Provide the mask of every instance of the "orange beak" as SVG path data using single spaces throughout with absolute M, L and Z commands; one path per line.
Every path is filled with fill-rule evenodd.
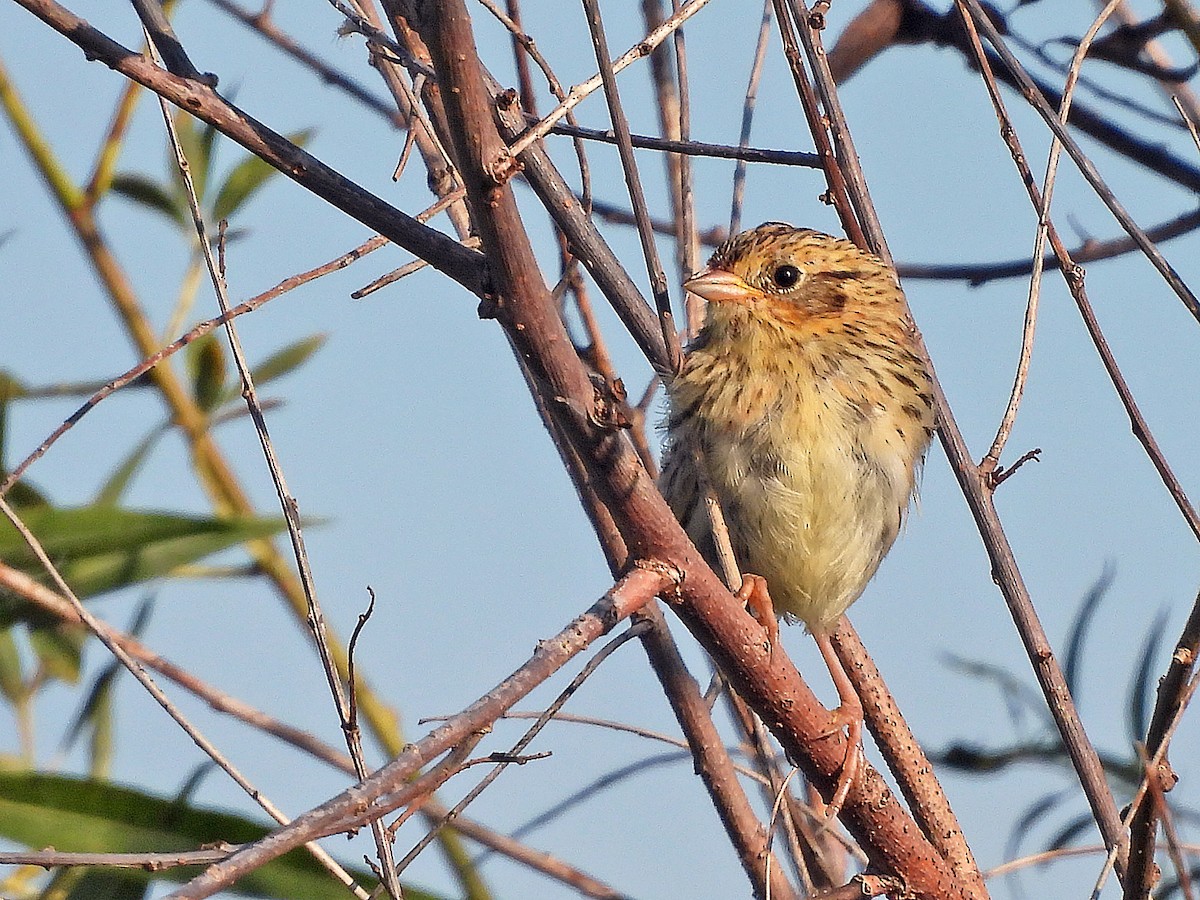
M 746 303 L 757 291 L 738 276 L 730 272 L 718 269 L 705 268 L 690 277 L 683 285 L 686 290 L 695 294 L 710 302 L 737 302 Z

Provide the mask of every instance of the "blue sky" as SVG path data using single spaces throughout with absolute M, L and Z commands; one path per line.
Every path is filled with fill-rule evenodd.
M 322 521 L 305 533 L 326 615 L 345 637 L 373 587 L 380 605 L 360 645 L 360 665 L 417 736 L 417 718 L 456 711 L 491 686 L 607 587 L 609 574 L 496 324 L 476 318 L 473 298 L 431 270 L 356 302 L 348 294 L 409 258 L 388 247 L 238 321 L 251 360 L 316 331 L 330 338 L 311 363 L 267 392 L 286 401 L 268 420 L 290 486 L 305 514 Z M 1145 632 L 1161 610 L 1176 636 L 1200 583 L 1196 544 L 1137 444 L 1059 276 L 1047 272 L 1030 383 L 1005 460 L 1038 446 L 1043 455 L 1001 488 L 996 501 L 1046 630 L 1059 647 L 1082 597 L 1109 564 L 1116 577 L 1094 625 L 1080 710 L 1098 746 L 1125 755 L 1124 696 Z M 952 50 L 900 47 L 871 62 L 841 92 L 868 181 L 897 261 L 952 263 L 1008 259 L 1030 253 L 1035 218 L 1003 145 L 983 87 Z M 926 465 L 920 510 L 851 616 L 923 743 L 934 750 L 961 738 L 997 747 L 1024 733 L 993 688 L 949 669 L 947 653 L 1001 666 L 1034 684 L 973 525 L 939 446 Z M 9 127 L 0 128 L 0 232 L 13 231 L 0 250 L 2 364 L 30 384 L 110 378 L 137 359 Z M 707 896 L 746 896 L 746 883 L 687 760 L 626 779 L 528 838 L 639 898 L 676 897 L 683 874 Z M 315 656 L 273 593 L 250 581 L 172 583 L 159 588 L 146 642 L 230 692 L 339 743 L 337 724 Z M 315 126 L 311 152 L 410 213 L 429 205 L 421 170 L 390 180 L 404 138 L 376 116 L 288 61 L 208 4 L 191 0 L 179 9 L 178 33 L 200 69 L 214 71 L 242 107 L 281 133 Z M 1194 372 L 1200 329 L 1145 260 L 1132 256 L 1088 266 L 1087 285 L 1098 316 L 1137 398 L 1185 488 L 1200 494 Z M 1028 283 L 1015 278 L 981 287 L 910 280 L 905 289 L 974 457 L 985 453 L 1008 397 Z M 82 179 L 122 82 L 14 4 L 0 5 L 0 58 L 65 164 Z M 231 296 L 241 300 L 366 240 L 367 231 L 280 177 L 233 224 L 249 231 L 229 252 Z M 471 810 L 496 828 L 513 827 L 606 771 L 659 752 L 659 746 L 582 725 L 557 724 L 538 740 L 554 757 L 508 772 Z M 749 6 L 717 0 L 688 27 L 695 138 L 734 143 L 759 14 Z M 128 391 L 107 401 L 29 473 L 58 503 L 85 503 L 132 445 L 164 415 L 159 400 Z M 986 779 L 948 775 L 944 782 L 982 866 L 1001 863 L 1010 826 L 1042 794 L 1074 785 L 1070 773 L 1024 767 Z M 345 778 L 180 698 L 180 702 L 274 800 L 294 814 L 340 790 Z M 103 205 L 101 220 L 159 329 L 169 320 L 188 249 L 162 222 L 116 198 Z M 116 778 L 172 793 L 201 755 L 130 680 L 119 694 Z M 640 650 L 631 644 L 605 664 L 568 710 L 674 732 L 674 721 Z M 756 165 L 749 175 L 744 223 L 778 219 L 836 231 L 817 171 Z M 1186 192 L 1085 140 L 1083 144 L 1138 222 L 1148 227 L 1191 208 Z M 542 1 L 524 4 L 525 23 L 567 84 L 595 71 L 580 11 Z M 274 10 L 280 26 L 378 91 L 358 39 L 337 37 L 338 14 L 316 0 Z M 774 37 L 751 142 L 759 146 L 812 149 Z M 170 437 L 134 483 L 130 500 L 141 507 L 207 510 L 179 441 Z M 1065 162 L 1055 198 L 1055 220 L 1069 241 L 1115 236 L 1119 227 Z M 276 503 L 250 422 L 238 418 L 217 434 L 263 511 Z M 167 159 L 157 104 L 143 98 L 120 168 L 162 174 Z M 1034 40 L 1083 33 L 1093 8 L 1030 4 L 1011 21 Z M 704 159 L 696 163 L 698 220 L 705 226 L 727 222 L 732 163 Z M 15 408 L 9 458 L 24 457 L 75 405 L 46 401 Z M 569 897 L 566 890 L 496 859 L 483 870 L 503 896 Z M 49 766 L 77 696 L 55 688 L 39 710 L 39 752 Z M 131 8 L 90 1 L 71 8 L 128 46 L 141 39 Z M 649 368 L 607 312 L 604 331 L 631 394 L 640 395 Z M 1092 858 L 1025 875 L 1024 885 L 1088 890 L 1100 863 Z M 634 130 L 656 130 L 643 63 L 620 77 Z M 784 645 L 824 699 L 834 699 L 813 643 L 797 628 L 785 631 Z M 620 203 L 623 186 L 614 148 L 589 146 L 596 196 Z M 1048 135 L 1011 93 L 1007 99 L 1035 173 L 1044 169 Z M 529 190 L 517 194 L 549 278 L 556 272 L 554 239 Z M 642 37 L 637 3 L 604 5 L 614 52 Z M 474 6 L 481 54 L 509 82 L 507 38 Z M 1163 247 L 1187 281 L 1200 284 L 1200 237 L 1186 236 Z M 1119 118 L 1198 165 L 1200 154 L 1183 131 Z M 610 226 L 605 233 L 640 285 L 647 282 L 635 232 Z M 1138 82 L 1095 63 L 1085 70 L 1162 111 L 1170 108 Z M 653 210 L 666 215 L 661 160 L 638 153 Z M 250 805 L 232 785 L 210 775 L 199 799 L 244 811 Z M 435 853 L 424 854 L 409 873 L 421 885 L 450 889 Z M 96 611 L 122 625 L 144 592 L 99 601 Z M 599 93 L 578 108 L 583 124 L 607 127 Z M 1027 837 L 1027 851 L 1070 818 L 1065 812 Z M 706 679 L 706 662 L 678 628 L 696 676 Z M 830 16 L 833 35 L 859 5 L 836 4 Z M 1197 800 L 1182 750 L 1180 801 Z M 349 859 L 370 851 L 364 840 L 330 844 Z M 213 316 L 216 302 L 202 289 L 191 319 Z M 555 138 L 554 156 L 572 178 L 570 143 Z M 1175 746 L 1195 748 L 1196 726 L 1186 721 Z M 224 142 L 217 166 L 229 167 L 242 151 Z M 535 694 L 523 709 L 548 700 L 566 681 Z M 92 672 L 106 661 L 91 647 Z M 420 836 L 402 830 L 402 849 Z

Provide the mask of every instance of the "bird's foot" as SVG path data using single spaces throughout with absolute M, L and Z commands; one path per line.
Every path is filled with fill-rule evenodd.
M 846 672 L 833 648 L 828 634 L 821 631 L 814 631 L 814 636 L 838 692 L 840 703 L 836 709 L 831 711 L 832 723 L 828 734 L 833 735 L 845 728 L 847 740 L 846 751 L 838 771 L 836 784 L 830 800 L 826 807 L 826 826 L 835 821 L 858 777 L 863 757 L 861 749 L 864 715 L 862 704 Z
M 832 824 L 838 817 L 858 777 L 863 757 L 861 744 L 863 721 L 861 706 L 849 710 L 843 705 L 831 711 L 836 723 L 832 731 L 840 731 L 845 727 L 847 739 L 845 755 L 839 769 L 833 794 L 825 809 L 825 821 L 823 828 Z
M 735 595 L 748 609 L 764 628 L 768 645 L 771 650 L 777 645 L 779 637 L 779 628 L 778 621 L 768 589 L 766 579 L 759 575 L 743 573 L 741 585 Z

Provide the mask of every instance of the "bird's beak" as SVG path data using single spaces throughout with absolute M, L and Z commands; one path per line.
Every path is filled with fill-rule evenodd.
M 683 285 L 686 290 L 695 294 L 710 302 L 725 302 L 729 301 L 745 303 L 755 292 L 753 288 L 737 275 L 727 271 L 711 268 L 705 268 L 690 277 Z

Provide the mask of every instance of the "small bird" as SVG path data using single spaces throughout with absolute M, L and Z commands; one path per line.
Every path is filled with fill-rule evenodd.
M 778 637 L 777 613 L 804 622 L 817 641 L 837 687 L 841 704 L 834 714 L 851 739 L 829 812 L 835 816 L 855 778 L 862 724 L 862 707 L 828 640 L 835 623 L 863 591 L 896 538 L 909 505 L 934 424 L 932 386 L 908 321 L 903 294 L 889 266 L 849 241 L 773 221 L 728 239 L 683 287 L 708 301 L 705 326 L 689 347 L 681 371 L 667 383 L 670 405 L 661 486 L 669 504 L 694 541 L 712 559 L 713 546 L 705 498 L 710 489 L 721 506 L 737 562 L 745 573 L 738 596 L 762 622 L 773 647 Z

